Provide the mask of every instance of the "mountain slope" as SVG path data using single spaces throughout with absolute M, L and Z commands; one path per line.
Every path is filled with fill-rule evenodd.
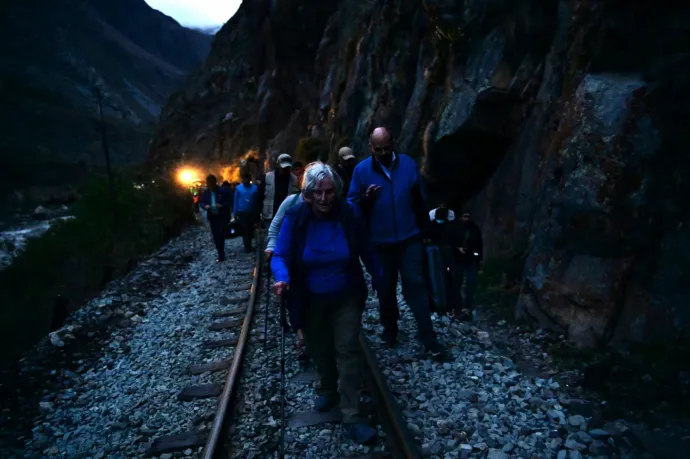
M 104 0 L 65 0 L 58 2 L 12 0 L 4 3 L 0 29 L 0 122 L 6 133 L 0 140 L 0 190 L 8 191 L 35 182 L 44 183 L 70 181 L 75 165 L 81 164 L 84 171 L 89 165 L 102 165 L 94 87 L 98 83 L 106 92 L 105 111 L 114 162 L 119 165 L 144 160 L 151 123 L 155 122 L 168 96 L 207 55 L 213 37 L 181 27 L 176 21 L 149 7 L 143 0 L 126 0 L 115 2 Z
M 326 145 L 320 156 L 333 158 L 339 146 L 348 142 L 362 156 L 367 155 L 368 134 L 375 125 L 388 125 L 396 138 L 398 151 L 410 153 L 421 161 L 432 203 L 446 202 L 456 207 L 468 206 L 483 229 L 487 256 L 499 278 L 514 279 L 520 293 L 516 312 L 562 332 L 580 346 L 596 346 L 616 341 L 637 340 L 677 346 L 690 343 L 690 285 L 682 280 L 690 271 L 690 209 L 685 198 L 690 190 L 690 132 L 685 125 L 690 117 L 690 9 L 616 0 L 529 0 L 517 3 L 504 0 L 324 0 L 307 4 L 294 0 L 244 2 L 235 17 L 218 32 L 210 57 L 166 106 L 150 150 L 151 165 L 164 169 L 189 160 L 219 171 L 253 149 L 294 152 L 298 145 Z M 304 139 L 312 134 L 321 142 Z

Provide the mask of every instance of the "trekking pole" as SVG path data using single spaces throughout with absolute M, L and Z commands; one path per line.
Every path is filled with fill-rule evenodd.
M 281 347 L 280 370 L 280 400 L 281 406 L 280 410 L 281 422 L 281 432 L 279 454 L 280 459 L 284 459 L 285 455 L 285 423 L 286 425 L 285 416 L 285 329 L 281 325 Z M 286 301 L 285 292 L 281 297 L 281 305 L 280 310 L 281 320 L 281 324 L 285 321 Z
M 269 313 L 270 301 L 270 293 L 271 267 L 270 260 L 267 264 L 266 276 L 267 274 L 266 283 L 266 294 L 265 292 L 266 298 L 265 312 L 264 335 L 264 344 L 263 342 L 264 352 L 266 349 L 267 344 L 268 328 Z

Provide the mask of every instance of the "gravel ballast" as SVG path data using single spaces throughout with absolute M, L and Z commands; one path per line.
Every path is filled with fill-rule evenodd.
M 16 435 L 15 448 L 0 448 L 0 457 L 48 457 L 119 458 L 144 457 L 153 438 L 191 430 L 208 430 L 216 409 L 216 398 L 180 402 L 176 395 L 188 385 L 224 382 L 226 371 L 190 376 L 186 370 L 189 365 L 231 358 L 235 347 L 203 349 L 203 341 L 237 338 L 240 326 L 235 330 L 209 331 L 213 313 L 246 307 L 255 254 L 242 254 L 240 239 L 228 241 L 228 262 L 217 265 L 207 228 L 199 226 L 189 229 L 138 266 L 127 277 L 111 283 L 103 293 L 70 316 L 64 328 L 52 334 L 23 360 L 19 378 L 52 380 L 32 397 L 22 394 L 12 410 L 3 408 L 3 435 Z M 512 344 L 524 355 L 532 355 L 536 371 L 529 371 L 496 343 L 499 333 L 512 327 L 502 322 L 457 323 L 446 317 L 432 316 L 436 331 L 454 360 L 440 364 L 425 357 L 416 338 L 416 324 L 401 295 L 400 344 L 392 350 L 381 341 L 377 301 L 372 295 L 363 314 L 363 329 L 407 424 L 424 457 L 445 458 L 516 458 L 645 457 L 620 450 L 624 428 L 598 423 L 573 398 L 569 387 L 533 339 L 520 338 Z M 280 334 L 278 302 L 271 296 L 267 345 L 264 349 L 265 278 L 264 274 L 245 359 L 228 442 L 232 458 L 275 458 L 280 434 Z M 352 457 L 383 452 L 385 435 L 379 425 L 380 442 L 367 448 L 343 438 L 342 426 L 334 422 L 311 427 L 287 428 L 285 438 L 288 458 L 319 458 Z M 292 378 L 304 371 L 297 359 L 294 333 L 286 333 L 286 418 L 312 409 L 317 382 L 297 382 Z M 38 354 L 69 353 L 73 356 L 70 364 L 39 362 Z M 198 457 L 202 448 L 190 448 L 180 452 L 161 454 L 160 458 Z M 9 428 L 22 415 L 33 422 L 20 436 Z M 541 337 L 540 333 L 521 332 L 515 336 Z

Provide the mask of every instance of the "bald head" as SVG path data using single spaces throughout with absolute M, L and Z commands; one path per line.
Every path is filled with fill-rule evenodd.
M 370 141 L 372 144 L 377 143 L 383 143 L 387 142 L 390 143 L 391 137 L 389 133 L 386 128 L 382 127 L 376 127 L 373 131 L 370 137 Z
M 384 127 L 377 127 L 372 133 L 370 139 L 370 143 L 372 154 L 379 162 L 385 166 L 389 166 L 393 159 L 393 153 L 392 140 L 389 132 Z

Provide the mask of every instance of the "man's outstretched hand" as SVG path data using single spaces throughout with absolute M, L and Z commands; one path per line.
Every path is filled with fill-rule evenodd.
M 371 185 L 370 185 L 367 189 L 365 193 L 366 198 L 371 199 L 375 197 L 377 193 L 381 188 L 381 186 Z

